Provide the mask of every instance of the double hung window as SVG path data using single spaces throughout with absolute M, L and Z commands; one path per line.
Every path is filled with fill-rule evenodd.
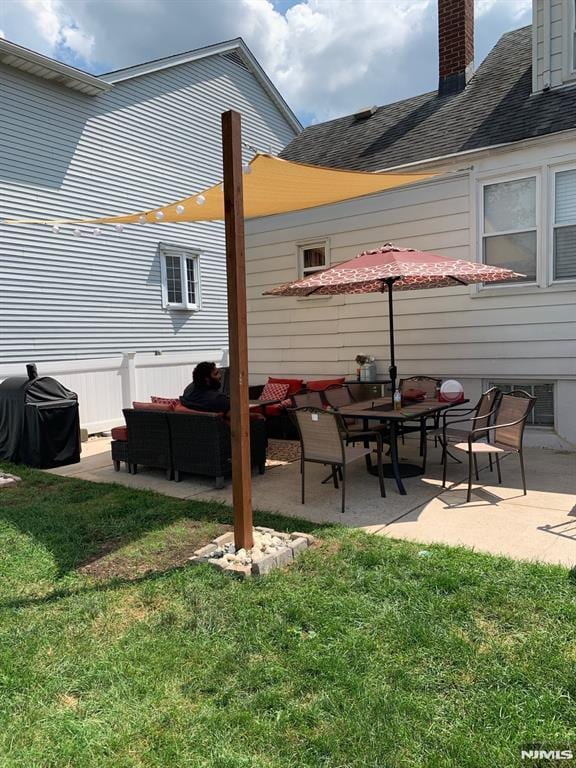
M 160 252 L 162 283 L 162 290 L 163 306 L 166 308 L 193 311 L 200 309 L 200 265 L 199 252 L 189 248 L 168 244 L 160 244 Z

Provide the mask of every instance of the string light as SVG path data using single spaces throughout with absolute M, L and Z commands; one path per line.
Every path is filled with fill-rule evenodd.
M 124 225 L 120 223 L 118 224 L 116 224 L 115 227 L 116 231 L 121 232 L 123 231 Z
M 145 215 L 140 215 L 138 219 L 138 223 L 141 225 L 145 225 L 146 223 L 146 219 Z
M 58 234 L 60 230 L 60 229 L 59 225 L 53 225 L 52 227 L 52 231 L 54 234 Z
M 182 215 L 184 213 L 185 209 L 183 205 L 179 204 L 176 207 L 176 212 L 178 215 Z
M 78 227 L 76 227 L 73 233 L 75 237 L 80 237 L 82 232 L 80 228 Z
M 243 173 L 247 175 L 251 174 L 252 172 L 252 167 L 249 163 L 245 163 L 244 165 L 243 163 Z
M 92 231 L 92 235 L 97 237 L 100 236 L 101 230 L 97 227 L 95 227 Z
M 206 199 L 202 194 L 198 195 L 196 199 L 196 203 L 199 205 L 204 205 L 206 201 Z
M 164 213 L 161 211 L 157 211 L 155 215 L 155 218 L 159 221 L 161 221 L 164 217 Z

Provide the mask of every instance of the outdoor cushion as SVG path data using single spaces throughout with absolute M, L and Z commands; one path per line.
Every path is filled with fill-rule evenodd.
M 153 403 L 172 406 L 170 407 L 174 408 L 180 402 L 178 398 L 167 398 L 156 396 L 151 396 L 151 402 Z
M 306 381 L 306 388 L 310 391 L 323 391 L 333 386 L 339 386 L 344 385 L 345 377 L 341 377 L 333 379 L 327 380 L 322 380 Z
M 287 395 L 291 395 L 301 390 L 304 384 L 303 380 L 299 379 L 268 377 L 268 383 L 273 383 L 288 384 L 289 386 L 287 393 Z
M 264 387 L 258 399 L 261 401 L 274 400 L 281 400 L 285 399 L 289 389 L 289 385 L 285 383 L 273 383 L 269 381 Z
M 132 405 L 134 409 L 139 410 L 169 411 L 174 410 L 171 406 L 158 403 L 146 402 L 138 402 L 134 401 Z
M 286 408 L 294 407 L 291 399 L 285 399 L 281 403 L 265 406 L 264 405 L 263 410 L 266 416 L 278 416 L 282 414 Z
M 114 427 L 111 431 L 111 436 L 113 440 L 122 441 L 127 441 L 128 437 L 127 428 L 125 425 L 123 426 Z

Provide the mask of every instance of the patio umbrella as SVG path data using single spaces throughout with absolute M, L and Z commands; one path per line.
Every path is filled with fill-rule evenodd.
M 460 259 L 456 259 L 408 248 L 403 248 L 388 243 L 377 249 L 363 252 L 352 259 L 293 282 L 281 285 L 264 292 L 264 295 L 285 296 L 331 295 L 338 294 L 361 294 L 388 291 L 389 317 L 390 357 L 391 362 L 389 371 L 393 392 L 396 388 L 397 370 L 395 363 L 394 327 L 393 314 L 393 291 L 438 288 L 479 283 L 506 281 L 525 277 L 510 270 Z

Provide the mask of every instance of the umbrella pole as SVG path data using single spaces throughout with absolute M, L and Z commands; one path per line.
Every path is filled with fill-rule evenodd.
M 389 324 L 390 356 L 391 363 L 389 369 L 389 375 L 392 385 L 392 394 L 396 391 L 397 370 L 395 363 L 394 330 L 393 301 L 393 285 L 395 281 L 392 277 L 385 281 L 388 289 Z

